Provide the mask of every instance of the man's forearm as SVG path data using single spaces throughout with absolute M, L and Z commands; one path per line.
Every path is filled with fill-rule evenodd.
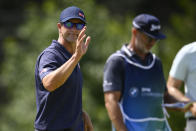
M 117 131 L 127 131 L 127 129 L 123 121 L 122 112 L 121 114 L 120 108 L 118 104 L 119 103 L 106 103 L 106 107 L 110 118 Z
M 183 94 L 180 90 L 172 86 L 170 86 L 168 90 L 168 93 L 173 96 L 176 100 L 181 101 L 190 101 L 190 99 Z
M 181 101 L 189 101 L 189 98 L 187 97 L 179 90 L 182 85 L 183 81 L 175 78 L 171 76 L 169 76 L 167 83 L 167 85 L 168 93 L 176 99 L 176 100 Z
M 46 76 L 44 77 L 42 81 L 45 88 L 49 91 L 53 91 L 58 88 L 64 83 L 65 83 L 68 78 L 71 74 L 78 63 L 79 62 L 79 58 L 77 58 L 74 54 L 71 58 L 60 67 L 54 71 L 50 73 Z

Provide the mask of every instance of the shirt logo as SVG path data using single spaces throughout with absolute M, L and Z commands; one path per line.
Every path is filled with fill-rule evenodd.
M 80 64 L 78 62 L 78 67 L 80 70 Z
M 49 70 L 47 68 L 43 68 L 40 72 L 40 74 L 47 72 Z
M 103 86 L 111 86 L 112 84 L 112 82 L 109 82 L 105 80 L 103 84 Z
M 161 28 L 161 26 L 160 25 L 156 25 L 152 24 L 151 27 L 150 31 L 160 30 Z

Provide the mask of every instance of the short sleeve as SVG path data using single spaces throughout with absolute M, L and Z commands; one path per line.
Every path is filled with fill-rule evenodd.
M 55 70 L 60 66 L 57 60 L 56 55 L 52 52 L 47 51 L 43 53 L 40 59 L 39 66 L 39 70 L 38 68 L 39 72 L 39 75 L 41 79 L 42 80 L 46 75 Z
M 185 51 L 187 50 L 181 49 L 177 54 L 173 62 L 170 72 L 170 76 L 171 76 L 177 79 L 184 81 L 187 74 L 187 63 L 188 65 L 187 60 L 187 56 Z
M 113 91 L 122 91 L 124 80 L 124 60 L 122 57 L 118 56 L 115 56 L 113 55 L 109 57 L 105 65 L 104 69 L 103 84 L 103 88 L 104 92 Z

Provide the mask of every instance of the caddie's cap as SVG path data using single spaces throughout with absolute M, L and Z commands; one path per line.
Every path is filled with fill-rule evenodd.
M 60 22 L 62 22 L 62 23 L 70 19 L 76 18 L 82 20 L 85 24 L 86 22 L 84 12 L 79 8 L 75 6 L 71 6 L 71 7 L 66 8 L 61 12 L 60 17 Z
M 132 26 L 139 30 L 143 32 L 147 35 L 155 39 L 163 39 L 167 37 L 162 33 L 160 32 L 161 28 L 160 22 L 159 19 L 154 16 L 147 14 L 141 14 L 137 16 L 134 19 L 132 24 L 134 25 Z

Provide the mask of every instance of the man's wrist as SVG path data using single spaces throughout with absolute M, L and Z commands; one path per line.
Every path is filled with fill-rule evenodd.
M 82 57 L 74 53 L 72 56 L 72 59 L 75 61 L 79 62 L 79 61 L 81 58 Z

